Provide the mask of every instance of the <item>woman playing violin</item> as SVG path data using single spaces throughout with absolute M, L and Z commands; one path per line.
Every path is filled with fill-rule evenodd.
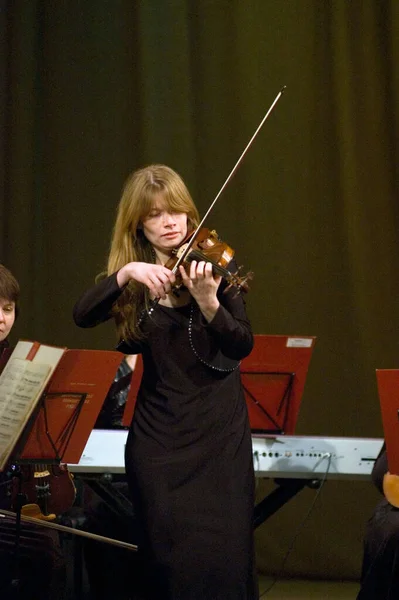
M 251 436 L 239 370 L 239 361 L 251 352 L 253 339 L 243 300 L 205 260 L 183 263 L 174 274 L 165 264 L 190 231 L 194 230 L 199 220 L 197 210 L 181 177 L 165 165 L 153 165 L 133 173 L 126 182 L 118 209 L 109 255 L 107 275 L 85 293 L 74 307 L 74 320 L 80 327 L 90 327 L 114 317 L 120 339 L 119 350 L 143 356 L 144 372 L 127 441 L 125 455 L 126 472 L 140 529 L 139 547 L 143 563 L 142 574 L 146 573 L 140 596 L 147 599 L 194 600 L 251 600 L 259 598 L 254 573 L 253 529 L 254 483 Z M 180 278 L 183 285 L 175 294 L 176 277 Z

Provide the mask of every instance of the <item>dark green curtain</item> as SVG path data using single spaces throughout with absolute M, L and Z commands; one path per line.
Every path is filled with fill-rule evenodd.
M 239 263 L 256 274 L 247 302 L 255 333 L 314 335 L 318 338 L 307 381 L 297 433 L 328 436 L 383 436 L 374 369 L 399 366 L 398 336 L 399 326 L 399 217 L 398 208 L 399 4 L 394 0 L 72 0 L 0 0 L 1 143 L 0 260 L 12 269 L 22 285 L 22 312 L 14 335 L 71 347 L 112 348 L 115 340 L 112 324 L 88 332 L 76 329 L 70 315 L 75 300 L 105 265 L 112 225 L 122 184 L 131 170 L 153 162 L 165 162 L 183 175 L 202 213 L 207 209 L 283 84 L 288 87 L 207 221 L 235 250 Z M 369 482 L 330 482 L 324 490 L 287 566 L 289 573 L 326 577 L 358 577 L 364 525 L 377 497 Z M 277 570 L 291 535 L 315 493 L 307 489 L 257 532 L 258 563 L 263 571 Z M 260 496 L 269 483 L 260 483 Z

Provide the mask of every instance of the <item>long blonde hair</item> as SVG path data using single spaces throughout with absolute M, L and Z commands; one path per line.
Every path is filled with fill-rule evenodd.
M 187 230 L 191 231 L 195 229 L 199 222 L 198 212 L 188 190 L 181 177 L 172 169 L 164 165 L 154 164 L 134 172 L 128 177 L 124 186 L 119 204 L 111 242 L 107 268 L 108 275 L 112 274 L 129 262 L 141 261 L 149 263 L 155 263 L 154 253 L 151 245 L 145 237 L 141 225 L 143 220 L 152 210 L 155 196 L 161 193 L 168 207 L 173 211 L 187 214 Z M 148 289 L 142 284 L 131 281 L 115 304 L 113 311 L 119 336 L 126 339 L 141 339 L 141 335 L 138 326 L 138 321 L 142 310 L 148 306 L 149 300 Z

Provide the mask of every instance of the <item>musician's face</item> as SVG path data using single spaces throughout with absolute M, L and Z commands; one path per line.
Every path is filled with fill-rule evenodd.
M 155 249 L 166 255 L 170 255 L 172 250 L 180 245 L 187 233 L 187 214 L 180 212 L 172 212 L 163 198 L 161 193 L 154 198 L 152 210 L 142 221 L 143 231 L 145 236 Z
M 15 320 L 15 303 L 9 300 L 0 299 L 0 342 L 7 338 L 11 330 Z

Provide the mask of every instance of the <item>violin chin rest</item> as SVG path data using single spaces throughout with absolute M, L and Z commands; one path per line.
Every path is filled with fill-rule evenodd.
M 384 475 L 383 482 L 383 489 L 385 497 L 390 504 L 395 507 L 399 509 L 399 476 L 392 474 L 388 472 Z
M 52 521 L 56 519 L 56 515 L 53 513 L 46 515 L 43 514 L 38 504 L 33 503 L 29 503 L 22 506 L 21 513 L 24 516 L 35 518 L 47 521 Z

